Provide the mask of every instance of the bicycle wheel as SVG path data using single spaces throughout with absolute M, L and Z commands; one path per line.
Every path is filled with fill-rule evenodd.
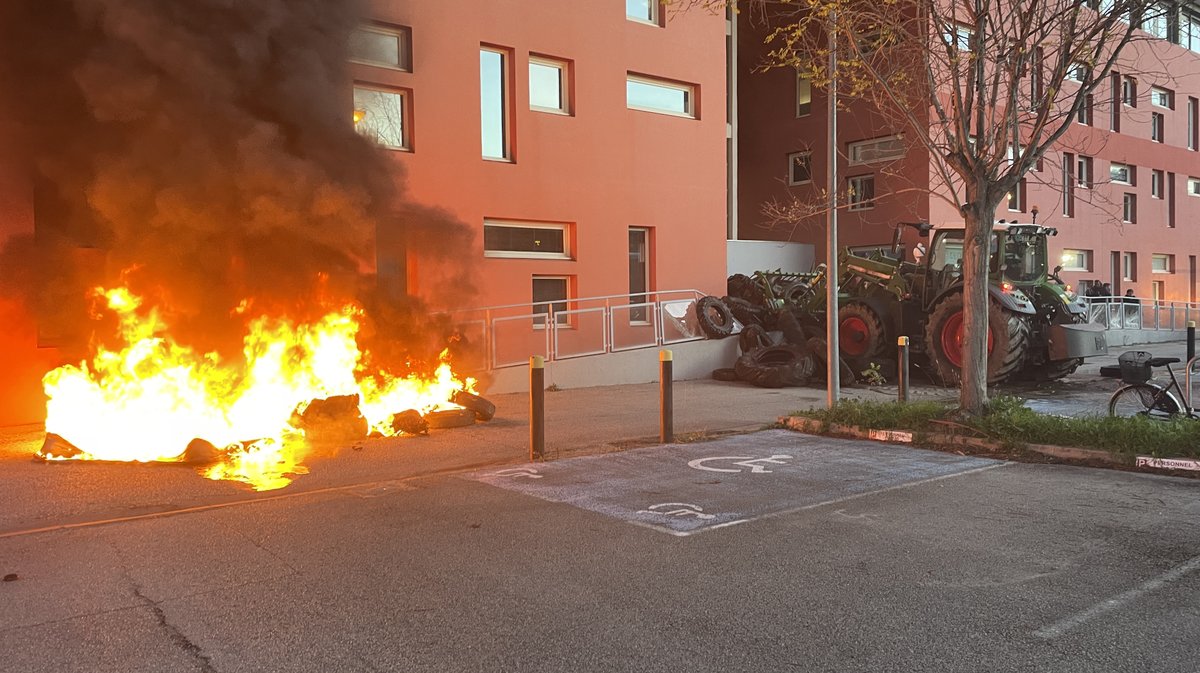
M 1181 414 L 1183 409 L 1182 405 L 1173 393 L 1156 385 L 1148 383 L 1126 385 L 1117 390 L 1110 399 L 1109 408 L 1109 415 L 1113 417 L 1131 417 L 1140 416 L 1156 420 L 1169 420 Z

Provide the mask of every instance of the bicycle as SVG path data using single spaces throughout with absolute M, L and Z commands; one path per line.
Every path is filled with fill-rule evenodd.
M 1113 417 L 1132 417 L 1139 416 L 1157 420 L 1168 420 L 1181 417 L 1194 418 L 1199 417 L 1191 405 L 1191 367 L 1200 357 L 1188 361 L 1184 387 L 1180 385 L 1171 365 L 1182 361 L 1178 357 L 1155 357 L 1146 351 L 1129 351 L 1119 356 L 1118 361 L 1123 385 L 1114 392 L 1109 401 L 1109 415 Z M 1170 384 L 1165 386 L 1152 381 L 1154 367 L 1166 367 L 1170 378 Z M 1172 390 L 1178 391 L 1178 397 Z

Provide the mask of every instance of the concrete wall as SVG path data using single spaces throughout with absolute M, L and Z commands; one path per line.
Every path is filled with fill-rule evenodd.
M 768 241 L 731 241 L 727 242 L 727 275 L 740 274 L 750 274 L 755 271 L 779 269 L 789 273 L 804 273 L 812 270 L 815 262 L 813 246 L 809 244 Z

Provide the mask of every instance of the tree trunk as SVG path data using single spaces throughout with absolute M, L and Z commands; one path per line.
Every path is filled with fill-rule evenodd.
M 961 376 L 960 412 L 965 415 L 980 415 L 988 402 L 987 387 L 988 379 L 987 370 L 988 354 L 987 347 L 989 328 L 988 322 L 990 242 L 995 204 L 988 204 L 987 192 L 972 195 L 968 189 L 970 207 L 963 210 L 965 228 L 963 258 L 964 280 L 963 295 L 964 317 L 962 351 L 963 361 Z

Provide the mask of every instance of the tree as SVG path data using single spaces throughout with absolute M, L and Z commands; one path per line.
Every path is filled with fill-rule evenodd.
M 1140 27 L 1165 36 L 1175 23 L 1168 21 L 1168 5 L 1146 0 L 733 0 L 730 4 L 768 26 L 766 67 L 793 67 L 818 87 L 828 87 L 832 74 L 827 67 L 831 42 L 837 45 L 837 88 L 842 99 L 867 101 L 905 134 L 906 140 L 928 152 L 931 172 L 930 193 L 955 207 L 964 221 L 964 339 L 960 407 L 964 414 L 979 414 L 987 404 L 987 362 L 989 241 L 996 208 L 1053 146 L 1064 140 L 1081 111 L 1091 112 L 1092 94 L 1113 75 L 1114 66 L 1129 58 L 1130 45 L 1152 39 Z M 699 0 L 710 7 L 726 3 Z

